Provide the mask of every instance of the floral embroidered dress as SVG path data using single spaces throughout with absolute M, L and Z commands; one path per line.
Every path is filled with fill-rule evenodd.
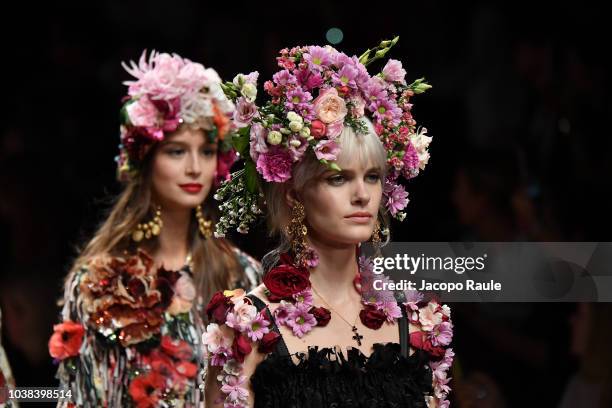
M 254 393 L 254 408 L 306 408 L 339 407 L 380 408 L 403 407 L 408 408 L 427 407 L 429 397 L 435 398 L 441 408 L 449 407 L 447 396 L 449 390 L 447 372 L 450 368 L 454 355 L 449 346 L 452 339 L 452 324 L 450 318 L 450 309 L 434 300 L 425 301 L 423 295 L 415 291 L 400 294 L 363 291 L 363 307 L 360 317 L 366 327 L 376 329 L 385 324 L 397 324 L 400 343 L 375 344 L 370 355 L 366 357 L 358 348 L 349 348 L 346 353 L 338 349 L 309 347 L 307 352 L 291 355 L 278 329 L 278 325 L 286 325 L 298 338 L 318 326 L 326 326 L 331 316 L 327 309 L 313 306 L 308 277 L 287 264 L 268 271 L 264 279 L 268 301 L 281 303 L 272 313 L 267 305 L 258 297 L 230 291 L 216 294 L 206 308 L 212 322 L 203 337 L 211 366 L 219 367 L 221 372 L 218 378 L 225 408 L 248 407 L 248 381 Z M 255 349 L 266 356 L 258 365 L 249 380 L 243 373 L 242 365 L 245 357 Z M 370 279 L 362 272 L 359 281 L 360 289 L 369 285 Z
M 200 379 L 205 371 L 200 343 L 204 325 L 199 315 L 195 289 L 192 274 L 188 265 L 176 272 L 155 268 L 152 258 L 140 249 L 135 255 L 123 257 L 99 257 L 90 262 L 75 273 L 66 283 L 61 323 L 54 327 L 54 333 L 49 342 L 50 354 L 59 361 L 58 377 L 61 386 L 72 390 L 72 402 L 78 406 L 95 407 L 159 407 L 176 406 L 195 407 L 201 403 Z M 245 283 L 249 288 L 257 279 L 257 264 L 241 252 L 237 252 L 238 258 L 245 269 Z

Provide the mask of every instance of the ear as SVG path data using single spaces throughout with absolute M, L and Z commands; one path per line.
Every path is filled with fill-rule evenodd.
M 289 188 L 285 193 L 285 199 L 287 204 L 289 208 L 293 208 L 296 202 L 300 202 L 302 201 L 299 196 L 297 192 L 294 188 Z

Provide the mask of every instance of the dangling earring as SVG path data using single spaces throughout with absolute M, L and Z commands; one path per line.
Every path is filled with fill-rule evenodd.
M 373 232 L 371 237 L 371 241 L 375 251 L 375 256 L 382 256 L 381 251 L 381 233 L 383 234 L 382 235 L 386 236 L 386 230 L 381 230 L 380 222 L 378 218 L 377 218 Z
M 135 231 L 133 231 L 132 235 L 132 239 L 136 242 L 140 242 L 144 238 L 149 239 L 154 236 L 158 236 L 160 234 L 163 223 L 161 217 L 161 206 L 157 206 L 155 210 L 154 216 L 152 220 L 148 222 L 138 224 Z
M 206 220 L 203 215 L 201 205 L 196 206 L 196 218 L 198 223 L 198 227 L 201 234 L 205 239 L 211 238 L 213 234 L 213 220 Z
M 307 248 L 306 237 L 308 230 L 306 226 L 303 222 L 305 218 L 305 212 L 303 204 L 300 202 L 296 201 L 291 210 L 291 217 L 290 224 L 284 229 L 290 238 L 290 243 L 293 254 L 294 252 L 296 264 L 302 265 L 305 252 Z

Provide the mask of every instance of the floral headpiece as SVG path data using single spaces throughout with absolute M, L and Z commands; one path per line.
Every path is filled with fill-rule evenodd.
M 148 58 L 144 50 L 138 64 L 131 60 L 130 65 L 121 63 L 125 70 L 137 80 L 123 82 L 129 87 L 121 112 L 120 154 L 116 159 L 118 166 L 118 179 L 127 180 L 138 171 L 141 161 L 153 145 L 163 140 L 166 133 L 175 131 L 183 123 L 192 127 L 205 130 L 210 143 L 219 143 L 217 174 L 217 183 L 229 179 L 229 169 L 237 158 L 229 140 L 224 139 L 230 128 L 230 118 L 235 109 L 233 104 L 225 95 L 221 87 L 221 79 L 215 70 L 181 57 L 176 54 L 159 53 L 152 51 Z
M 235 227 L 240 232 L 246 233 L 250 224 L 261 211 L 258 205 L 260 194 L 258 187 L 259 177 L 268 182 L 284 183 L 291 178 L 293 166 L 311 149 L 321 163 L 332 169 L 341 170 L 336 161 L 340 150 L 337 139 L 346 125 L 361 133 L 368 133 L 367 125 L 363 119 L 367 114 L 373 122 L 375 130 L 386 150 L 389 169 L 384 186 L 384 203 L 390 215 L 402 221 L 405 217 L 404 209 L 408 202 L 408 193 L 398 181 L 400 177 L 411 179 L 424 169 L 429 159 L 428 146 L 431 140 L 424 128 L 417 129 L 411 110 L 413 106 L 410 100 L 413 95 L 422 93 L 431 87 L 421 78 L 408 85 L 405 80 L 406 73 L 399 61 L 390 59 L 379 74 L 370 76 L 365 66 L 384 56 L 400 37 L 388 41 L 382 41 L 378 47 L 367 51 L 360 57 L 351 57 L 328 46 L 303 46 L 281 50 L 277 59 L 280 69 L 270 81 L 264 82 L 264 89 L 272 99 L 260 107 L 255 104 L 257 72 L 246 75 L 238 74 L 232 82 L 222 85 L 226 94 L 237 103 L 234 117 L 235 135 L 232 143 L 245 161 L 245 168 L 232 174 L 230 181 L 221 186 L 215 197 L 223 202 L 220 207 L 222 216 L 217 224 L 216 236 L 223 236 L 228 228 Z

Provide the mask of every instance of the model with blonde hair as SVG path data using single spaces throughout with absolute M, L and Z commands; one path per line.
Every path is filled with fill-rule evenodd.
M 450 309 L 413 291 L 397 293 L 373 290 L 372 261 L 361 254 L 361 244 L 369 240 L 376 252 L 389 240 L 388 217 L 404 220 L 407 194 L 399 178 L 411 179 L 423 170 L 429 158 L 426 129 L 418 129 L 411 113 L 413 96 L 430 88 L 422 79 L 407 85 L 401 62 L 390 59 L 378 75 L 370 76 L 365 66 L 384 56 L 397 41 L 397 37 L 358 57 L 350 57 L 330 47 L 308 46 L 282 50 L 277 60 L 281 70 L 263 85 L 271 100 L 263 106 L 254 105 L 255 74 L 237 76 L 232 84 L 225 84 L 226 93 L 237 100 L 237 114 L 243 126 L 235 142 L 246 164 L 217 193 L 223 201 L 220 234 L 233 225 L 246 232 L 250 221 L 259 214 L 263 194 L 271 231 L 281 236 L 279 246 L 264 258 L 264 283 L 246 295 L 235 290 L 216 293 L 206 309 L 211 322 L 203 336 L 210 368 L 206 381 L 206 402 L 214 407 L 290 407 L 298 408 L 333 407 L 448 407 L 448 372 L 453 359 Z M 235 212 L 243 203 L 247 205 L 241 213 Z

